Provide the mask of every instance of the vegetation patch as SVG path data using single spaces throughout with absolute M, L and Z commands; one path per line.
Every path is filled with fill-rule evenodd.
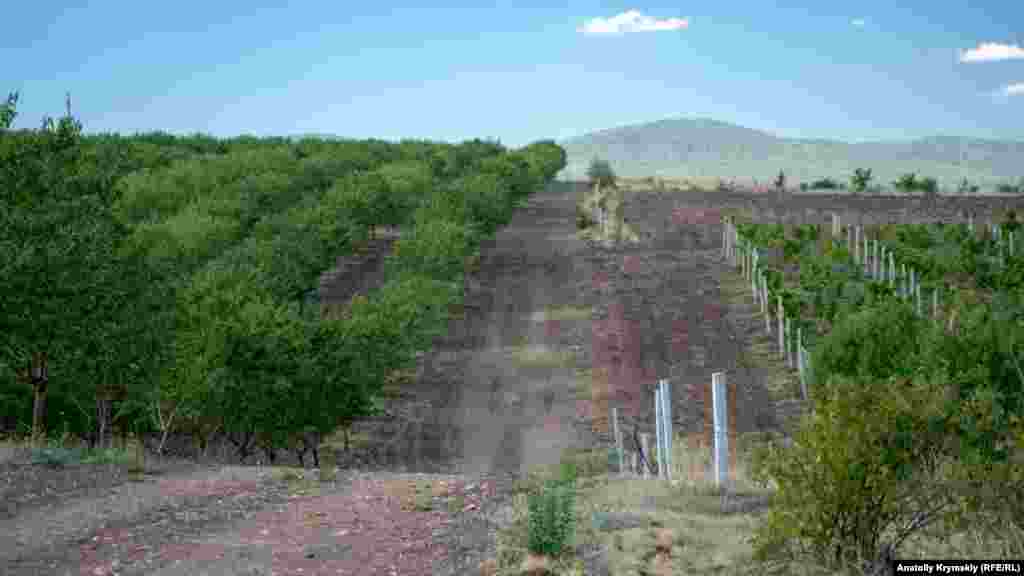
M 549 348 L 540 346 L 522 346 L 505 347 L 505 353 L 521 366 L 534 367 L 563 367 L 572 365 L 576 356 L 572 351 L 560 350 L 553 350 Z
M 554 308 L 547 308 L 543 310 L 534 312 L 531 316 L 531 321 L 538 323 L 557 320 L 572 321 L 590 320 L 592 317 L 592 308 L 566 306 Z

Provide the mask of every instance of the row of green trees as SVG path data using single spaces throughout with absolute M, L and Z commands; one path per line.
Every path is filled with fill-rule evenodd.
M 443 325 L 449 304 L 460 299 L 463 262 L 488 235 L 507 222 L 515 206 L 565 166 L 565 152 L 552 142 L 540 142 L 511 152 L 497 143 L 476 140 L 457 145 L 415 141 L 358 141 L 180 138 L 159 134 L 130 138 L 106 135 L 86 137 L 71 115 L 31 131 L 9 130 L 15 114 L 16 95 L 0 111 L 0 182 L 4 195 L 0 226 L 0 413 L 7 428 L 75 432 L 103 443 L 111 423 L 145 432 L 181 430 L 204 440 L 215 430 L 228 436 L 243 457 L 260 447 L 272 458 L 276 450 L 290 446 L 303 455 L 318 437 L 373 411 L 378 390 L 388 374 L 406 365 Z M 405 227 L 388 267 L 388 281 L 377 294 L 353 303 L 344 317 L 324 320 L 304 306 L 305 296 L 338 255 L 360 248 L 378 225 Z
M 780 270 L 768 270 L 771 298 L 782 297 L 787 316 L 795 319 L 812 345 L 812 398 L 815 412 L 804 419 L 792 447 L 777 444 L 759 454 L 755 476 L 779 487 L 772 508 L 757 535 L 757 547 L 763 558 L 805 559 L 809 556 L 826 565 L 875 564 L 893 556 L 909 556 L 909 544 L 926 533 L 950 534 L 968 529 L 983 540 L 1005 538 L 1011 528 L 1021 533 L 1024 504 L 1024 372 L 1020 371 L 1024 348 L 1024 301 L 1018 283 L 1005 283 L 987 297 L 967 294 L 946 299 L 946 314 L 957 319 L 954 326 L 919 315 L 887 285 L 867 280 L 846 249 L 834 244 L 822 252 L 814 248 L 823 231 L 815 227 L 800 227 L 789 233 L 777 226 L 741 225 L 740 234 L 757 246 L 782 248 L 786 259 L 799 268 L 799 286 L 785 286 Z M 959 242 L 968 253 L 982 248 L 961 226 L 934 231 L 948 242 Z M 892 232 L 907 244 L 922 245 L 922 231 L 902 226 Z M 921 268 L 923 282 L 937 284 L 947 270 Z M 824 333 L 816 333 L 822 324 L 831 327 Z
M 800 184 L 801 190 L 848 190 L 858 193 L 881 193 L 881 188 L 872 184 L 873 178 L 871 169 L 857 168 L 850 177 L 848 183 L 830 178 L 824 178 Z M 892 187 L 900 193 L 908 194 L 920 192 L 928 196 L 938 195 L 938 181 L 932 177 L 923 177 L 915 173 L 905 173 L 892 182 Z M 965 178 L 958 184 L 957 193 L 962 195 L 977 194 L 981 188 Z M 1002 184 L 996 189 L 1002 193 L 1016 193 L 1024 188 L 1010 184 Z

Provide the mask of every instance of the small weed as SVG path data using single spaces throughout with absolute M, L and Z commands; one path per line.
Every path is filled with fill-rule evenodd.
M 433 496 L 430 484 L 418 483 L 415 486 L 415 494 L 413 502 L 413 510 L 421 512 L 427 512 L 433 510 Z
M 62 468 L 77 465 L 82 463 L 84 454 L 84 450 L 53 445 L 55 446 L 50 446 L 30 449 L 29 456 L 32 463 L 37 465 L 41 465 L 53 468 Z
M 319 475 L 320 482 L 333 482 L 337 477 L 337 471 L 336 454 L 335 450 L 332 446 L 322 445 L 319 449 L 320 462 Z
M 575 509 L 575 472 L 572 466 L 563 468 L 563 477 L 556 480 L 550 480 L 544 483 L 541 489 L 528 494 L 527 499 L 528 516 L 527 549 L 534 554 L 557 557 L 569 547 L 576 524 Z
M 448 501 L 448 510 L 450 514 L 455 514 L 461 512 L 465 507 L 465 496 L 460 493 L 451 496 Z
M 86 451 L 85 456 L 82 460 L 82 464 L 131 464 L 134 459 L 132 454 L 127 450 L 116 448 L 106 448 Z
M 402 510 L 409 511 L 425 512 L 434 510 L 433 494 L 434 486 L 432 482 L 421 480 L 410 480 L 406 482 L 399 482 L 395 487 L 397 494 L 401 501 Z

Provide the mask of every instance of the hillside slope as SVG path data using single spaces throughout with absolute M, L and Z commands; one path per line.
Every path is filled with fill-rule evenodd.
M 598 131 L 561 142 L 568 154 L 569 164 L 560 177 L 566 179 L 582 178 L 590 160 L 595 156 L 607 159 L 619 175 L 627 177 L 660 176 L 678 178 L 721 178 L 768 181 L 784 169 L 792 184 L 826 177 L 846 179 L 857 167 L 871 168 L 878 183 L 888 185 L 900 175 L 909 172 L 935 177 L 943 187 L 953 188 L 964 178 L 988 188 L 1004 182 L 1024 177 L 1024 142 L 938 136 L 909 141 L 891 141 L 851 143 L 830 140 L 786 139 L 764 132 L 709 119 L 677 118 Z

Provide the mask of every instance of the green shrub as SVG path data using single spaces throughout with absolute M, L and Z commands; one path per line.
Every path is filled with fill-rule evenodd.
M 418 213 L 415 224 L 410 232 L 395 244 L 392 258 L 388 265 L 401 270 L 413 271 L 440 280 L 451 280 L 459 277 L 464 269 L 464 259 L 475 249 L 474 230 L 457 221 L 442 219 L 428 220 Z
M 563 477 L 547 481 L 527 496 L 528 510 L 528 531 L 527 546 L 529 551 L 534 554 L 555 557 L 561 554 L 569 547 L 574 531 L 576 521 L 574 508 L 575 502 L 575 482 Z M 567 469 L 563 469 L 563 474 L 572 475 Z
M 877 300 L 875 305 L 863 308 L 843 318 L 814 348 L 812 355 L 814 390 L 835 375 L 871 380 L 888 378 L 895 375 L 909 375 L 914 369 L 922 351 L 923 337 L 929 328 L 928 322 L 915 316 L 912 309 L 902 301 L 891 297 Z
M 84 450 L 75 448 L 67 448 L 55 445 L 37 448 L 32 448 L 29 453 L 30 460 L 33 464 L 42 465 L 53 468 L 62 468 L 75 465 L 82 463 L 84 456 Z
M 944 423 L 944 389 L 936 380 L 863 380 L 838 376 L 831 379 L 816 399 L 815 412 L 804 420 L 791 448 L 773 444 L 755 451 L 753 474 L 755 481 L 777 487 L 769 513 L 755 533 L 754 544 L 758 559 L 780 556 L 795 558 L 810 556 L 819 562 L 840 566 L 875 561 L 887 550 L 896 552 L 907 538 L 931 525 L 956 519 L 960 507 L 943 475 L 951 453 Z
M 596 157 L 592 159 L 587 171 L 587 175 L 592 184 L 598 184 L 604 187 L 610 186 L 614 186 L 616 181 L 616 176 L 609 162 L 605 160 Z
M 824 190 L 837 190 L 841 188 L 840 184 L 836 181 L 830 178 L 825 178 L 817 180 L 810 183 L 809 188 L 815 190 L 819 189 Z
M 581 206 L 577 205 L 575 209 L 576 217 L 576 227 L 578 230 L 582 230 L 593 227 L 596 223 L 590 214 L 587 213 Z
M 856 192 L 861 193 L 866 191 L 872 178 L 872 173 L 871 169 L 856 168 L 851 178 L 851 189 Z

